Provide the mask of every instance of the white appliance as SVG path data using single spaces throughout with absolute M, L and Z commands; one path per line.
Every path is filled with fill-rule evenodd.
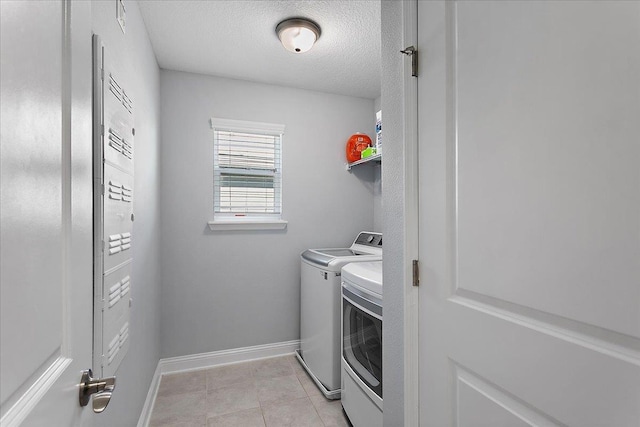
M 383 427 L 382 360 L 383 296 L 382 261 L 346 265 L 342 270 L 342 406 L 354 427 Z
M 341 310 L 341 268 L 348 263 L 382 260 L 382 234 L 372 232 L 360 232 L 350 248 L 309 249 L 301 254 L 301 350 L 296 352 L 298 359 L 328 400 L 340 398 L 341 379 L 340 375 L 340 359 L 341 345 L 340 338 Z

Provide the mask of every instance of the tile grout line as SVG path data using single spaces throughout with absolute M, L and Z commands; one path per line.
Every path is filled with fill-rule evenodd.
M 262 405 L 262 401 L 260 399 L 259 395 L 257 388 L 257 383 L 256 385 L 256 393 L 259 406 L 261 414 L 265 427 L 267 427 L 267 424 L 264 412 Z M 252 375 L 253 377 L 253 372 Z
M 291 361 L 290 359 L 289 361 L 291 367 L 294 371 L 295 376 L 298 381 L 298 382 L 305 392 L 307 396 L 307 398 L 311 404 L 321 423 L 324 427 L 326 427 L 326 425 L 319 412 L 309 393 L 304 387 L 304 386 L 300 380 L 299 376 L 297 374 L 294 366 L 291 366 L 294 362 L 298 364 L 297 360 Z

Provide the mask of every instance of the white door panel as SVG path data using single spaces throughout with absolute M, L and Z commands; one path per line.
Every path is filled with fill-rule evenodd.
M 2 264 L 1 268 L 2 282 L 1 314 L 2 344 L 0 348 L 1 379 L 0 400 L 3 404 L 36 372 L 42 372 L 51 358 L 56 358 L 61 352 L 63 258 L 62 253 L 62 197 L 61 144 L 62 125 L 61 96 L 62 38 L 59 33 L 64 11 L 59 2 L 48 4 L 33 13 L 27 7 L 11 2 L 2 4 L 1 36 L 2 66 L 0 76 L 2 84 Z M 25 22 L 37 22 L 43 29 L 23 41 L 21 33 Z M 30 317 L 21 325 L 12 320 L 21 318 L 24 313 L 30 313 Z M 51 33 L 58 34 L 57 38 L 49 39 Z
M 640 337 L 640 209 L 639 126 L 640 99 L 638 78 L 640 66 L 637 5 L 600 2 L 576 5 L 572 2 L 471 2 L 457 4 L 454 33 L 457 45 L 455 54 L 456 157 L 457 215 L 455 232 L 458 270 L 457 287 L 608 329 Z M 604 306 L 616 310 L 600 310 Z
M 1 426 L 79 425 L 87 422 L 89 411 L 78 405 L 78 387 L 81 371 L 91 367 L 92 311 L 91 272 L 92 224 L 91 145 L 86 143 L 91 139 L 91 53 L 90 4 L 85 2 L 55 1 L 40 2 L 2 1 L 0 5 L 1 155 L 1 277 L 0 340 Z
M 592 425 L 635 426 L 640 415 L 639 403 L 640 367 L 637 354 L 630 350 L 621 350 L 618 346 L 542 322 L 533 321 L 527 317 L 462 298 L 454 297 L 448 302 L 449 322 L 455 323 L 458 336 L 451 337 L 447 346 L 452 368 L 465 370 L 502 391 L 510 400 L 526 402 L 530 407 L 536 408 L 541 417 L 556 420 L 558 425 L 583 426 Z M 478 419 L 482 420 L 482 414 L 475 414 Z
M 529 418 L 524 418 L 526 410 L 522 410 L 521 405 L 505 396 L 498 390 L 459 368 L 454 371 L 455 375 L 456 398 L 458 402 L 458 425 L 473 425 L 477 427 L 522 427 L 531 425 L 533 419 L 538 418 L 535 414 Z M 554 425 L 551 423 L 545 423 L 538 419 L 537 425 Z M 477 416 L 482 413 L 482 417 Z
M 640 167 L 640 2 L 482 2 L 419 2 L 419 48 L 422 53 L 419 87 L 420 215 L 420 259 L 422 267 L 420 298 L 420 425 L 513 425 L 640 426 Z

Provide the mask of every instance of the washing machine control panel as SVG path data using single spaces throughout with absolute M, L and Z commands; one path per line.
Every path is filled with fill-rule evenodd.
M 382 248 L 382 233 L 366 232 L 361 232 L 353 243 L 366 246 L 377 247 Z

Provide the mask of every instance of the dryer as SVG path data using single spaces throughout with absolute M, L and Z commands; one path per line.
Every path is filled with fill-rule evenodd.
M 346 265 L 342 270 L 342 406 L 354 427 L 383 427 L 382 333 L 383 329 L 383 302 L 382 261 Z
M 382 234 L 362 231 L 349 248 L 308 249 L 301 254 L 301 349 L 296 352 L 299 361 L 328 400 L 340 398 L 341 378 L 340 368 L 341 348 L 340 337 L 341 315 L 341 268 L 348 263 L 382 260 Z

